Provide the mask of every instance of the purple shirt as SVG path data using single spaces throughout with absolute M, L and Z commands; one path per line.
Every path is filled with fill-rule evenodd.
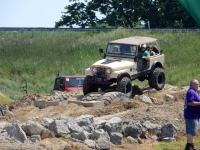
M 200 98 L 195 90 L 191 88 L 189 88 L 186 94 L 186 96 L 184 106 L 184 118 L 187 119 L 199 119 L 200 117 L 200 106 L 191 106 L 187 105 L 187 103 L 194 102 L 200 102 Z

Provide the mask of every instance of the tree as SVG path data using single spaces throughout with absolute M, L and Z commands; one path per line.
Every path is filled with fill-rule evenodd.
M 177 0 L 91 0 L 86 4 L 79 2 L 79 0 L 71 0 L 75 3 L 64 8 L 67 10 L 62 16 L 60 21 L 56 22 L 55 27 L 59 27 L 65 25 L 71 27 L 76 24 L 84 28 L 87 26 L 94 27 L 99 26 L 102 24 L 106 24 L 107 26 L 116 27 L 122 26 L 128 28 L 135 28 L 139 21 L 144 21 L 146 28 L 149 22 L 151 28 L 163 28 L 186 27 L 197 27 L 197 25 L 190 15 L 187 12 L 178 2 Z M 97 18 L 95 12 L 97 11 L 106 17 L 100 19 Z
M 64 15 L 62 15 L 60 21 L 59 21 L 55 23 L 55 27 L 57 28 L 61 26 L 68 26 L 72 28 L 74 24 L 75 25 L 78 25 L 84 28 L 89 25 L 95 26 L 97 19 L 95 15 L 95 12 L 89 9 L 88 8 L 83 2 L 78 2 L 71 5 L 66 6 L 65 9 L 68 11 L 64 12 L 63 11 Z

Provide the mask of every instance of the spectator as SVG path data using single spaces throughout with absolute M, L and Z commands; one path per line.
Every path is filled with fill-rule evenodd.
M 185 123 L 186 131 L 187 143 L 185 149 L 186 150 L 195 150 L 193 142 L 194 138 L 194 136 L 196 136 L 198 128 L 199 121 L 200 115 L 200 98 L 196 91 L 198 90 L 199 83 L 198 80 L 194 79 L 190 81 L 190 87 L 187 91 L 184 106 L 184 113 Z

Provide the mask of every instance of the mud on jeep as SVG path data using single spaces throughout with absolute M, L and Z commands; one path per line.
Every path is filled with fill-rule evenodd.
M 149 86 L 156 89 L 156 90 L 160 90 L 164 87 L 165 83 L 164 62 L 164 55 L 160 49 L 160 47 L 158 39 L 148 37 L 144 37 L 134 36 L 135 37 L 130 37 L 116 40 L 109 42 L 106 49 L 106 53 L 104 53 L 104 59 L 100 60 L 96 62 L 91 66 L 85 70 L 85 78 L 83 84 L 83 91 L 84 95 L 85 95 L 91 92 L 97 92 L 100 87 L 103 91 L 112 88 L 120 92 L 124 93 L 129 97 L 131 97 L 133 88 L 132 84 L 132 80 L 137 79 L 141 81 L 148 80 Z M 153 47 L 154 56 L 150 56 L 150 60 L 148 61 L 141 56 L 143 55 L 138 53 L 138 52 L 142 44 L 146 44 L 146 51 L 149 51 L 149 47 Z M 101 54 L 103 53 L 103 49 L 98 49 Z

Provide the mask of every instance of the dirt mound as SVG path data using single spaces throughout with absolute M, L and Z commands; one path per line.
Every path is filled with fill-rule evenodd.
M 159 91 L 152 91 L 147 88 L 149 87 L 138 88 L 140 87 L 134 87 L 134 91 L 133 96 L 131 100 L 115 102 L 110 104 L 105 107 L 86 107 L 72 103 L 66 105 L 56 106 L 50 106 L 43 109 L 39 109 L 38 107 L 32 106 L 26 101 L 32 99 L 36 100 L 42 96 L 36 94 L 23 97 L 24 98 L 20 101 L 15 102 L 9 105 L 9 109 L 15 114 L 15 118 L 9 118 L 1 117 L 0 120 L 8 121 L 19 120 L 20 122 L 24 122 L 30 119 L 34 121 L 41 122 L 42 118 L 51 118 L 55 119 L 61 116 L 68 116 L 76 118 L 82 115 L 89 114 L 95 116 L 95 120 L 106 119 L 110 119 L 113 117 L 118 116 L 123 120 L 127 120 L 131 119 L 136 120 L 140 120 L 141 122 L 148 121 L 152 123 L 162 125 L 172 123 L 177 127 L 177 134 L 175 138 L 178 140 L 184 140 L 185 138 L 184 120 L 183 115 L 183 105 L 186 91 L 181 89 L 169 86 Z M 55 139 L 48 139 L 42 140 L 39 144 L 49 148 L 47 149 L 63 149 L 66 145 L 68 148 L 75 144 L 60 138 L 55 142 L 51 141 Z M 70 98 L 73 98 L 81 100 L 84 97 L 81 89 L 73 92 L 64 93 L 70 95 Z M 137 96 L 135 95 L 141 95 L 149 97 L 154 101 L 151 103 L 146 103 L 134 98 Z M 127 140 L 122 142 L 126 145 L 117 146 L 113 146 L 113 149 L 117 150 L 126 149 Z M 148 143 L 144 143 L 141 145 L 135 147 L 145 147 L 145 144 L 148 148 Z M 170 95 L 172 97 L 169 99 L 166 97 Z M 56 143 L 58 144 L 49 144 L 51 143 Z

